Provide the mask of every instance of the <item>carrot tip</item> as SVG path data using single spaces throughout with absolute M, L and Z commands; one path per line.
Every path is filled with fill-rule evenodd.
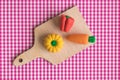
M 94 43 L 96 39 L 95 40 L 95 36 L 89 36 L 88 42 L 93 43 Z

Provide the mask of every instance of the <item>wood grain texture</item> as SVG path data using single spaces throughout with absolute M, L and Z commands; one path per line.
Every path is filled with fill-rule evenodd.
M 39 57 L 43 58 L 47 60 L 53 64 L 58 64 L 62 62 L 72 56 L 84 49 L 90 46 L 91 44 L 92 46 L 92 43 L 86 44 L 88 45 L 84 45 L 73 43 L 71 42 L 66 39 L 66 36 L 73 33 L 82 33 L 90 35 L 92 35 L 92 33 L 89 29 L 85 21 L 79 11 L 77 7 L 76 6 L 62 13 L 63 14 L 70 16 L 74 18 L 75 22 L 71 30 L 68 32 L 67 33 L 65 32 L 60 31 L 60 16 L 61 14 L 56 17 L 55 17 L 44 23 L 39 26 L 37 26 L 34 30 L 34 37 L 35 39 L 32 52 L 28 53 L 24 53 L 27 54 L 23 56 L 27 56 L 26 57 L 24 58 L 28 58 L 28 60 L 22 63 L 19 63 L 18 60 L 20 58 L 16 58 L 16 61 L 14 61 L 15 66 L 16 65 L 21 65 L 25 64 L 38 57 Z M 47 51 L 43 45 L 43 41 L 45 37 L 49 34 L 52 34 L 50 33 L 55 33 L 61 35 L 63 38 L 64 44 L 62 49 L 61 50 L 61 51 L 55 53 L 51 53 Z M 25 59 L 23 58 L 23 60 L 27 60 Z M 30 56 L 32 57 L 27 57 L 28 56 Z

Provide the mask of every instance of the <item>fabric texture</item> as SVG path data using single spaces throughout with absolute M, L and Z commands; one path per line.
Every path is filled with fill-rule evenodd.
M 120 34 L 119 31 L 120 27 L 119 23 L 120 13 L 120 1 L 118 0 L 0 0 L 0 80 L 119 80 L 119 62 L 120 54 L 119 56 L 120 38 L 119 39 Z M 33 31 L 36 26 L 41 24 L 46 21 L 62 12 L 70 8 L 75 5 L 77 5 L 81 13 L 89 26 L 88 26 L 93 33 L 96 37 L 97 38 L 96 43 L 96 44 L 92 46 L 73 56 L 65 61 L 61 64 L 57 65 L 53 65 L 51 64 L 47 61 L 43 59 L 39 58 L 25 65 L 18 67 L 13 66 L 12 63 L 15 57 L 24 51 L 30 48 L 33 44 Z

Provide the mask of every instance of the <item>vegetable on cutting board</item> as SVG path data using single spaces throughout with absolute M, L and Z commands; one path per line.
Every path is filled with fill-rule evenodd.
M 74 19 L 72 17 L 64 15 L 61 15 L 61 23 L 60 30 L 66 32 L 70 31 L 70 30 L 72 27 L 74 23 Z
M 75 43 L 82 44 L 94 43 L 95 41 L 95 36 L 90 36 L 87 34 L 71 34 L 66 37 L 66 38 L 71 41 Z
M 44 46 L 49 52 L 53 52 L 54 53 L 60 51 L 63 46 L 63 41 L 62 36 L 61 36 L 57 34 L 49 34 L 44 40 Z

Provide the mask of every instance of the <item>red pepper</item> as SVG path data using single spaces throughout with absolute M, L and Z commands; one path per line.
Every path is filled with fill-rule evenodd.
M 65 22 L 66 20 L 66 16 L 65 15 L 61 15 L 61 28 L 60 26 L 61 31 L 64 31 Z
M 73 26 L 74 20 L 73 18 L 68 16 L 62 15 L 61 16 L 61 26 L 60 27 L 61 31 L 68 32 L 71 28 Z

